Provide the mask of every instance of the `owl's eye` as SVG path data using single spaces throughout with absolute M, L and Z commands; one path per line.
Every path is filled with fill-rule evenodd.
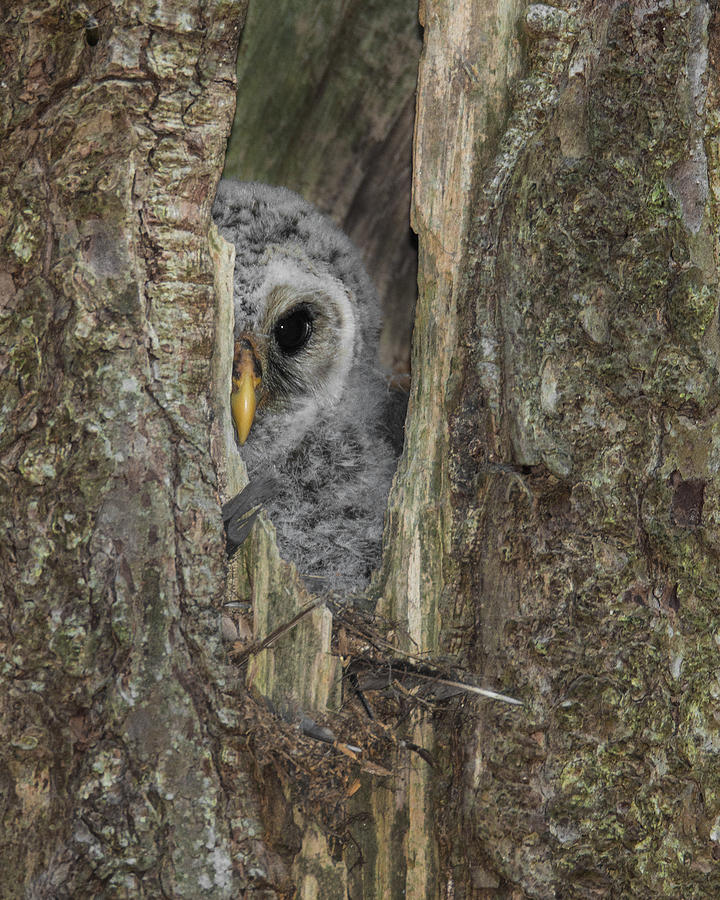
M 281 319 L 274 328 L 274 337 L 281 351 L 289 355 L 296 353 L 306 345 L 312 333 L 312 317 L 309 311 L 303 307 L 297 307 Z

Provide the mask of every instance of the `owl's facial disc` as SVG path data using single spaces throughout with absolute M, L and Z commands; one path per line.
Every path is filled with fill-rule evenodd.
M 301 261 L 278 254 L 268 262 L 262 282 L 253 284 L 236 305 L 236 336 L 231 405 L 239 442 L 243 444 L 258 434 L 278 433 L 296 436 L 310 428 L 340 401 L 356 349 L 363 346 L 356 327 L 353 299 L 342 284 L 329 273 L 316 270 L 309 262 L 301 266 Z
M 241 335 L 235 346 L 232 382 L 231 409 L 237 432 L 239 443 L 244 444 L 249 434 L 255 416 L 256 402 L 255 390 L 260 385 L 262 371 L 255 343 L 250 335 Z
M 319 415 L 340 400 L 355 353 L 362 346 L 356 327 L 352 298 L 343 285 L 327 272 L 304 270 L 292 260 L 276 259 L 268 267 L 268 274 L 260 292 L 262 313 L 257 324 L 265 339 L 262 343 L 267 355 L 263 362 L 263 388 L 267 395 L 263 411 L 288 413 L 303 410 L 303 415 L 310 415 L 310 407 L 314 407 Z

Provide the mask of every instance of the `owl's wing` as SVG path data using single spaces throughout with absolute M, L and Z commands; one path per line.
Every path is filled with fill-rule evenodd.
M 226 534 L 226 550 L 228 558 L 231 558 L 249 534 L 263 504 L 278 495 L 280 485 L 278 480 L 271 476 L 254 479 L 241 491 L 222 506 L 222 516 Z

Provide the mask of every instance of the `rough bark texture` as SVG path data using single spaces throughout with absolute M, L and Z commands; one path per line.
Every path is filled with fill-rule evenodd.
M 391 774 L 352 761 L 363 782 L 358 792 L 332 768 L 341 751 L 309 744 L 289 722 L 275 722 L 257 697 L 321 714 L 340 697 L 326 609 L 318 609 L 241 668 L 218 646 L 223 567 L 217 493 L 232 494 L 243 482 L 227 410 L 232 254 L 206 227 L 232 107 L 234 47 L 243 11 L 239 3 L 120 4 L 99 9 L 99 42 L 87 44 L 84 11 L 63 2 L 15 6 L 3 15 L 0 216 L 1 433 L 0 764 L 3 887 L 8 897 L 208 896 L 395 897 L 714 897 L 720 894 L 718 521 L 720 517 L 718 395 L 718 22 L 714 6 L 700 1 L 535 4 L 496 0 L 428 0 L 420 11 L 424 34 L 416 120 L 413 222 L 420 240 L 420 287 L 406 448 L 389 506 L 384 565 L 372 590 L 397 650 L 444 660 L 524 701 L 523 710 L 457 697 L 391 725 L 391 734 L 430 751 L 435 764 L 395 742 Z M 226 603 L 255 634 L 235 632 L 235 655 L 298 611 L 308 598 L 277 554 L 270 525 L 262 521 L 236 562 Z
M 234 62 L 245 4 L 225 1 L 108 3 L 97 10 L 97 26 L 86 27 L 91 10 L 61 1 L 4 4 L 1 65 L 0 300 L 2 415 L 0 430 L 1 611 L 0 770 L 3 815 L 0 854 L 3 897 L 231 897 L 270 867 L 253 823 L 259 816 L 242 758 L 231 733 L 237 724 L 231 673 L 219 651 L 218 612 L 224 578 L 223 543 L 209 440 L 214 311 L 213 266 L 207 239 L 209 214 L 234 106 Z
M 716 12 L 705 2 L 676 3 L 532 4 L 522 14 L 522 66 L 507 120 L 482 119 L 480 109 L 503 111 L 491 98 L 512 58 L 511 24 L 504 37 L 499 12 L 515 18 L 508 5 L 427 3 L 417 125 L 414 217 L 421 245 L 421 300 L 416 328 L 409 447 L 391 507 L 394 540 L 385 567 L 385 608 L 404 621 L 413 647 L 453 655 L 491 683 L 524 700 L 524 711 L 468 701 L 434 720 L 440 772 L 428 788 L 438 864 L 438 879 L 426 895 L 568 897 L 711 897 L 719 894 L 718 683 L 718 376 Z M 494 37 L 488 73 L 478 73 L 478 32 Z M 450 82 L 455 108 L 435 99 Z

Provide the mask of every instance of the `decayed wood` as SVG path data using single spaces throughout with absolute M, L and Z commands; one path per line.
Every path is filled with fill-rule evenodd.
M 452 600 L 447 588 L 453 566 L 451 542 L 453 531 L 450 457 L 451 396 L 456 387 L 455 360 L 465 325 L 459 313 L 466 263 L 466 238 L 474 210 L 471 203 L 478 167 L 490 159 L 507 106 L 509 86 L 517 71 L 519 53 L 515 35 L 521 5 L 468 3 L 425 3 L 420 11 L 425 39 L 419 75 L 414 151 L 413 224 L 420 242 L 419 295 L 413 343 L 413 380 L 406 432 L 407 449 L 400 464 L 388 510 L 386 551 L 379 588 L 379 613 L 395 623 L 398 645 L 419 654 L 436 654 L 443 648 L 441 626 L 451 616 Z M 377 855 L 376 884 L 404 885 L 413 896 L 437 896 L 443 876 L 435 826 L 438 812 L 432 799 L 437 778 L 422 759 L 411 755 L 403 761 L 404 777 L 397 782 L 395 812 L 388 808 L 375 819 L 375 832 L 366 831 L 366 842 L 387 849 Z M 413 742 L 435 753 L 435 737 L 424 716 L 417 715 L 408 731 Z

